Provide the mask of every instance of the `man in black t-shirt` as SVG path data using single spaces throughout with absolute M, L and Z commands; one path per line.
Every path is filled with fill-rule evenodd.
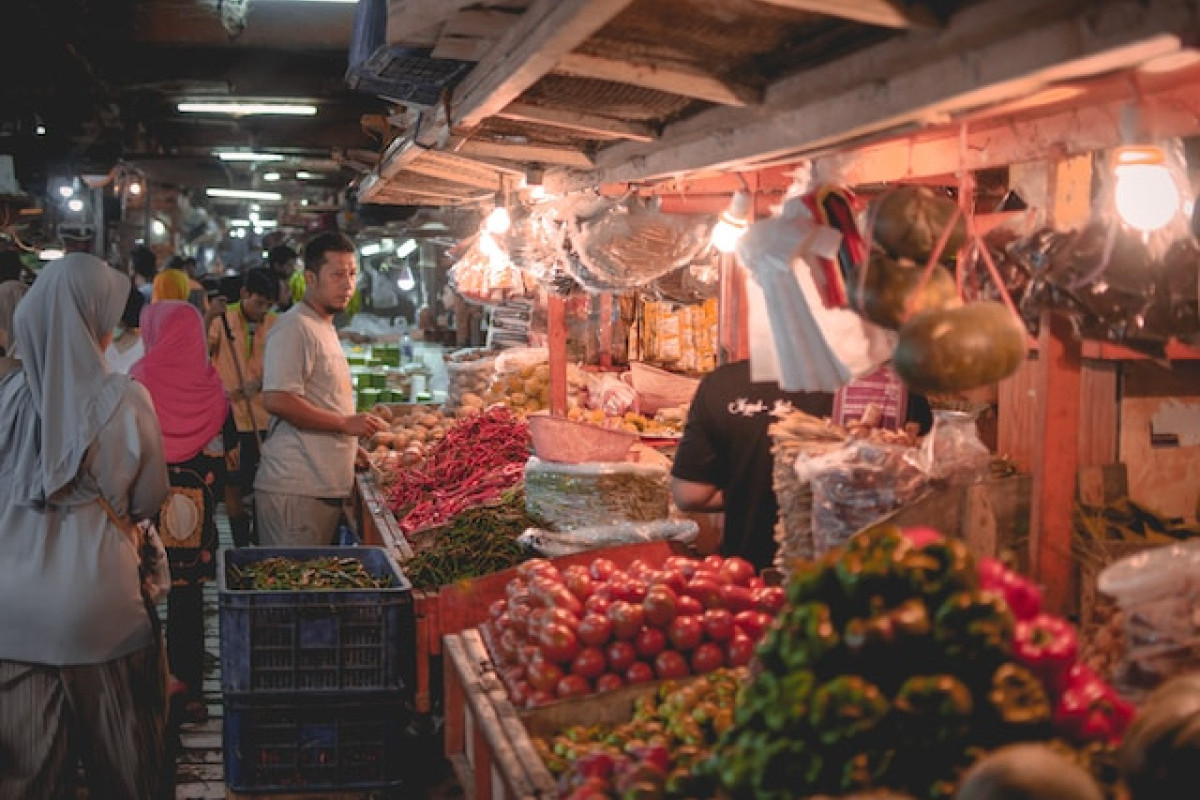
M 773 461 L 768 427 L 774 419 L 772 411 L 793 408 L 822 418 L 832 415 L 833 394 L 822 392 L 785 392 L 775 382 L 751 383 L 749 361 L 739 361 L 719 367 L 702 380 L 694 397 L 672 469 L 672 494 L 676 505 L 685 512 L 725 512 L 725 521 L 720 553 L 725 556 L 741 555 L 760 569 L 771 566 L 776 548 L 773 533 L 778 511 L 772 483 Z

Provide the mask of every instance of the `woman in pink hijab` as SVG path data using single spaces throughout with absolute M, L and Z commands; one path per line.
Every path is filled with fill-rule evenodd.
M 167 648 L 171 671 L 185 686 L 181 721 L 204 721 L 208 712 L 201 698 L 204 653 L 203 636 L 202 583 L 215 577 L 215 557 L 218 541 L 214 518 L 215 503 L 224 490 L 224 436 L 233 432 L 229 404 L 222 381 L 209 362 L 201 315 L 195 307 L 184 301 L 166 300 L 148 305 L 141 314 L 141 332 L 146 354 L 130 368 L 130 375 L 149 390 L 162 432 L 171 490 L 157 517 L 159 530 L 168 553 L 174 585 L 168 597 Z

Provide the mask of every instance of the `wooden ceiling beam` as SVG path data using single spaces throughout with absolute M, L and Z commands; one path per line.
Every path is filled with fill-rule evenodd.
M 487 54 L 452 93 L 450 105 L 452 127 L 472 128 L 502 109 L 554 68 L 561 58 L 580 45 L 627 7 L 633 0 L 535 0 L 517 22 L 510 26 Z
M 633 141 L 652 142 L 658 137 L 651 127 L 645 124 L 580 112 L 518 102 L 513 102 L 495 115 L 500 118 L 543 125 L 570 130 L 598 139 L 624 139 Z
M 905 3 L 892 0 L 758 0 L 769 5 L 836 17 L 876 26 L 900 29 L 938 27 L 938 20 L 923 6 L 910 7 Z
M 691 66 L 632 60 L 587 53 L 575 52 L 564 55 L 553 71 L 565 75 L 609 81 L 647 88 L 727 106 L 739 107 L 759 102 L 762 94 L 758 90 L 724 80 Z
M 1027 96 L 1057 83 L 1129 69 L 1157 56 L 1180 51 L 1181 35 L 1194 31 L 1195 11 L 1189 0 L 1149 0 L 1135 5 L 1119 0 L 1101 0 L 1083 6 L 1066 0 L 1008 0 L 969 6 L 952 17 L 944 31 L 908 33 L 868 49 L 786 78 L 767 88 L 761 109 L 714 108 L 667 127 L 656 144 L 621 142 L 597 152 L 595 170 L 572 172 L 556 170 L 546 174 L 547 189 L 560 192 L 658 178 L 715 168 L 744 168 L 773 159 L 818 157 L 856 142 L 865 142 L 950 121 L 954 115 Z
M 411 172 L 426 176 L 493 192 L 501 191 L 502 186 L 499 172 L 487 164 L 455 154 L 436 151 L 426 151 L 424 155 L 408 163 L 406 169 Z
M 523 164 L 536 163 L 586 169 L 594 165 L 591 157 L 581 151 L 568 148 L 529 144 L 521 144 L 470 139 L 461 142 L 457 153 Z

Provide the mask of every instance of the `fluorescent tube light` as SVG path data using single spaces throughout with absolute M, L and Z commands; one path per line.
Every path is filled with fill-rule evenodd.
M 373 243 L 361 247 L 359 252 L 363 256 L 371 256 L 379 254 L 383 248 L 377 243 Z
M 240 102 L 229 101 L 225 102 L 177 102 L 177 110 L 182 113 L 197 113 L 226 114 L 238 116 L 245 115 L 267 115 L 312 116 L 317 113 L 317 106 L 310 104 L 274 103 Z
M 306 171 L 297 171 L 294 176 L 300 180 L 310 180 L 319 179 L 322 177 L 319 173 L 315 173 Z
M 239 199 L 245 199 L 265 201 L 280 201 L 282 198 L 282 194 L 277 192 L 231 189 L 215 188 L 207 188 L 206 191 L 207 196 L 220 198 Z
M 264 181 L 269 182 L 275 182 L 281 180 L 281 174 L 278 172 L 268 172 L 264 173 L 262 177 Z
M 38 256 L 41 261 L 50 261 L 60 259 L 66 254 L 62 249 L 52 248 L 40 250 Z
M 220 151 L 215 154 L 223 161 L 268 162 L 284 161 L 284 155 L 273 153 L 262 153 L 246 151 Z
M 413 239 L 409 238 L 396 249 L 396 257 L 402 258 L 406 257 L 416 250 L 418 246 L 417 242 Z
M 239 228 L 245 228 L 250 227 L 251 223 L 249 219 L 231 219 L 228 223 L 230 227 Z

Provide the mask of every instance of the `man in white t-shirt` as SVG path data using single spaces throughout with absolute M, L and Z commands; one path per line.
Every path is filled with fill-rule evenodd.
M 260 543 L 269 546 L 325 546 L 332 542 L 343 506 L 352 491 L 355 462 L 359 452 L 357 437 L 370 435 L 386 427 L 385 421 L 374 414 L 356 413 L 350 372 L 333 323 L 334 315 L 344 311 L 354 292 L 358 273 L 354 243 L 342 233 L 320 233 L 307 244 L 304 253 L 306 291 L 302 300 L 280 317 L 266 338 L 262 403 L 272 416 L 254 486 Z

